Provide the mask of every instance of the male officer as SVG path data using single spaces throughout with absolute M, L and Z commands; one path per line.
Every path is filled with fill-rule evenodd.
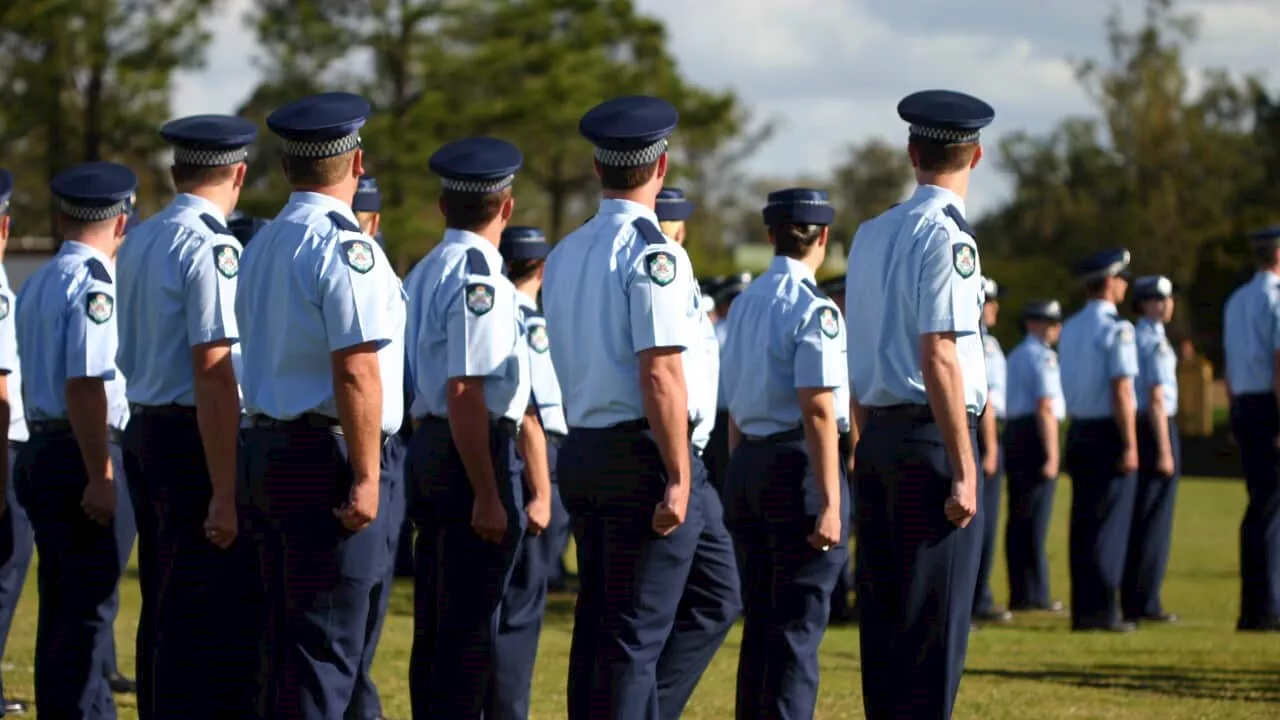
M 724 492 L 727 518 L 737 546 L 744 594 L 745 620 L 738 666 L 736 718 L 813 718 L 818 688 L 818 650 L 829 615 L 829 600 L 841 570 L 849 568 L 845 529 L 849 494 L 840 459 L 835 391 L 848 384 L 843 321 L 834 303 L 815 284 L 814 271 L 824 262 L 833 212 L 824 192 L 801 187 L 771 192 L 763 214 L 776 255 L 767 272 L 756 279 L 737 300 L 730 324 L 723 368 L 730 410 L 732 458 Z
M 7 429 L 6 441 L 0 449 L 5 455 L 0 461 L 0 524 L 0 654 L 5 647 L 32 555 L 33 541 L 31 526 L 24 508 L 17 502 L 13 480 L 13 464 L 29 437 L 23 409 L 22 385 L 15 326 L 15 297 L 2 264 L 0 264 L 0 426 Z M 12 173 L 0 168 L 0 263 L 2 263 L 10 231 L 10 202 L 14 185 Z M 6 697 L 0 678 L 0 715 L 25 713 L 26 703 Z
M 1128 286 L 1127 271 L 1131 255 L 1124 248 L 1098 252 L 1077 265 L 1076 274 L 1084 282 L 1090 302 L 1064 324 L 1059 345 L 1066 412 L 1071 419 L 1065 451 L 1066 468 L 1072 479 L 1072 501 L 1070 527 L 1071 612 L 1073 629 L 1124 632 L 1136 629 L 1134 624 L 1122 620 L 1118 599 L 1133 509 L 1138 454 L 1135 426 L 1134 381 L 1138 368 L 1133 325 L 1118 315 L 1117 304 L 1122 302 Z
M 1030 302 L 1022 309 L 1021 320 L 1026 334 L 1024 340 L 1008 355 L 1006 395 L 1008 421 L 1003 436 L 1003 447 L 1008 478 L 1009 513 L 1005 533 L 1006 560 L 1010 587 L 1010 611 L 1063 611 L 1062 603 L 1051 599 L 1046 541 L 1059 472 L 1060 423 L 1065 416 L 1059 361 L 1053 346 L 1058 341 L 1062 320 L 1061 305 L 1056 299 Z
M 1277 454 L 1280 450 L 1280 370 L 1280 271 L 1280 226 L 1254 232 L 1250 237 L 1257 271 L 1252 280 L 1234 292 L 1225 306 L 1223 331 L 1227 384 L 1231 399 L 1231 430 L 1240 447 L 1249 501 L 1240 529 L 1241 604 L 1237 627 L 1240 631 L 1280 632 L 1280 481 L 1277 469 Z
M 379 513 L 380 456 L 384 438 L 398 430 L 403 416 L 404 300 L 400 285 L 380 247 L 360 231 L 350 207 L 364 166 L 358 131 L 371 110 L 363 97 L 344 93 L 326 93 L 297 100 L 271 112 L 266 125 L 282 139 L 284 173 L 294 190 L 282 211 L 256 235 L 242 257 L 236 308 L 244 354 L 243 392 L 250 428 L 244 432 L 246 480 L 269 605 L 258 712 L 272 718 L 341 718 L 350 703 L 365 644 L 371 587 L 381 578 L 386 540 L 368 529 Z
M 35 534 L 40 582 L 39 615 L 35 656 L 36 678 L 35 699 L 42 715 L 60 718 L 115 718 L 116 712 L 105 671 L 111 663 L 112 603 L 123 568 L 116 529 L 127 506 L 118 441 L 128 413 L 123 380 L 114 363 L 117 345 L 113 259 L 124 232 L 137 179 L 127 167 L 111 163 L 85 163 L 58 174 L 49 185 L 59 207 L 59 229 L 65 241 L 56 256 L 28 279 L 16 301 L 18 349 L 25 373 L 23 390 L 31 438 L 15 463 L 14 476 L 19 502 L 27 509 Z
M 563 559 L 569 532 L 569 521 L 560 498 L 554 472 L 556 451 L 567 433 L 560 388 L 551 359 L 545 319 L 538 310 L 536 299 L 541 289 L 545 259 L 551 248 L 541 231 L 533 227 L 508 227 L 502 231 L 499 252 L 505 264 L 507 277 L 515 287 L 518 316 L 527 345 L 531 388 L 530 404 L 537 410 L 529 419 L 540 424 L 546 437 L 546 457 L 522 457 L 526 482 L 535 488 L 539 482 L 537 476 L 545 471 L 549 479 L 550 516 L 545 532 L 524 537 L 502 604 L 495 654 L 495 717 L 517 719 L 528 717 L 531 686 L 550 573 Z
M 563 389 L 570 431 L 558 458 L 557 473 L 564 502 L 573 520 L 581 583 L 577 602 L 568 687 L 568 718 L 676 718 L 731 625 L 740 607 L 736 574 L 717 575 L 734 564 L 733 557 L 710 556 L 726 546 L 701 543 L 704 532 L 729 540 L 721 519 L 706 511 L 714 490 L 695 469 L 689 441 L 691 428 L 683 352 L 697 346 L 698 291 L 686 252 L 661 234 L 654 206 L 668 169 L 667 140 L 678 122 L 678 112 L 668 102 L 648 96 L 626 96 L 601 103 L 583 116 L 578 130 L 595 145 L 595 168 L 604 194 L 596 216 L 562 240 L 548 258 L 543 296 L 554 365 Z
M 1136 328 L 1139 373 L 1135 382 L 1139 460 L 1133 516 L 1121 589 L 1121 608 L 1125 619 L 1136 623 L 1177 622 L 1177 615 L 1165 611 L 1161 600 L 1161 591 L 1170 550 L 1181 448 L 1176 418 L 1178 406 L 1177 357 L 1165 334 L 1165 324 L 1172 319 L 1174 305 L 1172 281 L 1163 276 L 1143 276 L 1134 281 L 1133 306 L 1140 316 Z
M 995 112 L 984 101 L 952 91 L 924 91 L 907 96 L 898 106 L 899 116 L 910 124 L 908 151 L 919 185 L 910 198 L 860 227 L 851 245 L 847 298 L 849 336 L 865 343 L 867 349 L 848 353 L 854 414 L 856 513 L 864 573 L 860 581 L 862 657 L 875 659 L 863 668 L 864 704 L 868 717 L 950 717 L 964 664 L 981 541 L 976 454 L 977 419 L 986 405 L 987 385 L 981 345 L 981 268 L 972 229 L 963 214 L 970 175 L 981 159 L 980 130 L 991 123 Z
M 1009 623 L 1012 619 L 1012 613 L 996 605 L 990 587 L 990 576 L 994 561 L 1002 492 L 1002 470 L 999 425 L 1005 418 L 1006 358 L 998 340 L 989 332 L 998 320 L 999 304 L 999 286 L 992 278 L 983 277 L 984 295 L 982 330 L 982 340 L 988 387 L 988 405 L 980 419 L 978 438 L 983 477 L 983 488 L 980 500 L 980 513 L 984 515 L 982 547 L 973 608 L 973 618 L 976 622 L 988 624 Z
M 248 667 L 254 647 L 245 629 L 257 616 L 234 614 L 251 599 L 243 594 L 251 576 L 242 571 L 249 548 L 231 549 L 239 534 L 236 494 L 240 399 L 230 352 L 239 337 L 234 308 L 241 244 L 225 226 L 226 215 L 235 205 L 245 181 L 247 148 L 258 132 L 252 122 L 236 117 L 205 115 L 176 119 L 161 128 L 160 133 L 174 148 L 173 181 L 179 193 L 167 207 L 132 230 L 118 257 L 119 364 L 128 379 L 131 420 L 125 434 L 125 462 L 134 496 L 139 532 L 139 577 L 142 598 L 137 639 L 139 717 L 215 717 L 247 711 L 246 706 L 218 704 L 243 702 L 250 696 Z
M 456 718 L 505 717 L 495 705 L 497 663 L 502 662 L 495 640 L 504 595 L 527 528 L 535 534 L 545 529 L 550 511 L 550 481 L 546 464 L 545 436 L 531 404 L 527 342 L 521 331 L 516 291 L 502 272 L 503 260 L 497 249 L 514 207 L 512 185 L 523 160 L 520 151 L 503 140 L 481 137 L 457 141 L 440 148 L 430 159 L 430 169 L 441 178 L 440 208 L 446 223 L 445 239 L 412 270 L 407 281 L 411 318 L 406 338 L 416 393 L 412 413 L 420 424 L 410 443 L 409 470 L 416 493 L 413 516 L 417 526 L 414 637 L 410 667 L 411 699 L 415 718 Z M 520 488 L 525 462 L 530 466 L 528 494 Z

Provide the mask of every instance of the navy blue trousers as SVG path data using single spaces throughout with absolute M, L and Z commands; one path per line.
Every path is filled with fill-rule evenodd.
M 1142 414 L 1136 419 L 1139 450 L 1139 467 L 1136 483 L 1134 509 L 1121 588 L 1121 606 L 1124 617 L 1129 620 L 1157 617 L 1164 613 L 1161 592 L 1171 549 L 1175 502 L 1181 463 L 1180 436 L 1175 417 L 1166 418 L 1174 463 L 1174 475 L 1166 477 L 1156 469 L 1157 451 L 1154 433 L 1149 415 Z
M 974 616 L 995 610 L 995 603 L 990 584 L 990 577 L 994 565 L 1002 498 L 1004 467 L 1004 457 L 1002 449 L 997 446 L 999 461 L 995 474 L 985 475 L 979 500 L 979 513 L 986 516 L 982 525 L 983 531 L 973 610 Z M 982 473 L 982 454 L 987 450 L 979 432 L 979 454 L 976 460 Z
M 0 655 L 4 650 L 34 550 L 34 535 L 26 512 L 17 498 L 13 471 L 16 459 L 26 443 L 9 442 L 8 447 L 8 467 L 10 480 L 6 488 L 7 511 L 0 518 Z M 0 701 L 6 698 L 0 678 Z M 0 707 L 0 717 L 4 708 Z
M 1106 628 L 1122 620 L 1118 596 L 1122 578 L 1132 520 L 1136 477 L 1136 473 L 1121 473 L 1117 468 L 1123 452 L 1123 442 L 1115 421 L 1108 418 L 1096 420 L 1074 420 L 1069 428 L 1065 456 L 1067 470 L 1072 479 L 1072 498 L 1069 539 L 1069 562 L 1071 577 L 1071 612 L 1073 629 L 1091 629 Z
M 116 467 L 115 486 L 117 491 L 116 518 L 113 524 L 116 543 L 118 565 L 122 575 L 128 564 L 137 534 L 136 520 L 132 500 L 133 490 L 124 467 L 122 449 L 118 444 L 112 443 L 117 455 L 113 461 Z M 100 611 L 107 625 L 101 634 L 100 641 L 103 645 L 101 669 L 105 677 L 119 672 L 118 657 L 114 632 L 114 623 L 118 615 L 119 607 L 119 585 L 109 599 L 102 604 Z
M 1273 393 L 1237 396 L 1233 399 L 1231 409 L 1232 431 L 1240 447 L 1249 501 L 1240 528 L 1241 607 L 1238 627 L 1243 630 L 1252 630 L 1269 623 L 1280 621 L 1280 460 L 1275 443 L 1280 430 L 1280 422 Z
M 842 528 L 845 540 L 825 553 L 806 542 L 817 517 L 820 498 L 803 441 L 742 440 L 733 453 L 724 491 L 727 524 L 736 543 L 744 600 L 744 626 L 738 665 L 735 716 L 741 720 L 808 720 L 814 717 L 819 683 L 819 647 L 829 620 L 829 599 L 840 575 L 848 570 L 848 524 Z M 841 509 L 850 506 L 849 492 L 841 472 Z
M 386 538 L 368 530 L 352 534 L 334 517 L 333 510 L 347 502 L 353 478 L 344 437 L 332 429 L 313 424 L 305 417 L 296 421 L 266 424 L 244 430 L 244 467 L 253 538 L 257 542 L 261 583 L 266 599 L 260 652 L 259 689 L 256 707 L 259 718 L 329 720 L 343 716 L 351 701 L 365 649 L 372 586 L 381 579 L 386 562 Z
M 567 691 L 569 720 L 664 720 L 679 717 L 690 694 L 741 610 L 741 596 L 731 538 L 723 523 L 723 509 L 696 456 L 691 458 L 694 474 L 685 522 L 665 537 L 655 533 L 651 526 L 654 509 L 664 496 L 667 476 L 658 449 L 640 421 L 603 429 L 571 429 L 557 460 L 557 473 L 563 498 L 572 520 L 578 555 L 580 586 L 576 607 Z
M 1005 551 L 1010 590 L 1010 610 L 1048 609 L 1051 605 L 1050 578 L 1046 543 L 1058 479 L 1043 477 L 1043 468 L 1046 457 L 1034 416 L 1010 420 L 1003 435 L 1008 491 L 1008 517 L 1005 533 Z
M 19 502 L 25 507 L 33 529 L 38 562 L 39 604 L 35 657 L 35 701 L 42 717 L 76 720 L 114 720 L 117 712 L 105 674 L 115 644 L 107 642 L 113 633 L 114 599 L 122 570 L 118 525 L 124 522 L 122 515 L 129 514 L 119 445 L 111 444 L 110 450 L 119 492 L 116 517 L 108 528 L 89 521 L 81 506 L 87 479 L 77 441 L 69 433 L 32 436 L 16 460 L 13 477 Z
M 728 445 L 728 430 L 730 419 L 727 409 L 718 408 L 716 414 L 716 420 L 706 447 L 703 453 L 704 464 L 707 471 L 708 480 L 718 493 L 723 489 L 724 481 L 727 475 L 730 461 L 730 455 Z
M 863 575 L 860 582 L 862 679 L 866 717 L 870 720 L 886 718 L 949 718 L 953 710 L 966 655 L 984 518 L 981 511 L 965 529 L 956 528 L 945 516 L 945 504 L 951 493 L 952 469 L 939 430 L 926 406 L 896 406 L 870 409 L 867 425 L 856 448 L 855 485 Z M 976 458 L 976 418 L 970 418 L 970 438 Z
M 554 481 L 554 465 L 552 472 L 553 480 L 551 500 L 552 508 L 551 524 L 543 534 L 539 536 L 537 542 L 543 548 L 547 564 L 547 585 L 549 592 L 565 591 L 568 573 L 565 563 L 568 542 L 571 535 L 571 520 L 564 505 L 558 483 Z
M 252 671 L 260 638 L 256 631 L 262 599 L 257 584 L 256 552 L 244 529 L 234 545 L 224 551 L 206 540 L 204 526 L 212 492 L 195 412 L 165 408 L 168 412 L 147 409 L 134 412 L 124 437 L 124 463 L 129 477 L 138 529 L 139 581 L 142 599 L 137 638 L 138 713 L 140 718 L 243 718 L 252 714 L 255 680 Z
M 850 492 L 850 502 L 843 506 L 846 511 L 846 531 L 850 540 L 847 553 L 853 561 L 845 564 L 838 577 L 830 601 L 832 618 L 846 617 L 850 614 L 849 595 L 856 587 L 856 578 L 860 570 L 856 563 L 856 554 L 852 549 L 856 541 L 856 512 L 854 506 L 856 499 L 852 492 L 852 478 L 847 478 L 845 483 Z M 849 441 L 846 434 L 841 437 L 841 471 L 848 467 L 849 454 L 852 450 L 851 445 L 846 445 Z
M 489 429 L 490 451 L 499 493 L 508 515 L 508 533 L 503 542 L 495 544 L 478 537 L 471 525 L 474 498 L 462 460 L 453 443 L 449 423 L 444 418 L 424 417 L 409 446 L 409 469 L 417 494 L 412 512 L 417 531 L 415 546 L 414 640 L 410 664 L 411 699 L 414 719 L 441 718 L 472 720 L 491 717 L 494 709 L 496 639 L 503 600 L 522 543 L 526 525 L 521 462 L 515 451 L 515 425 L 509 421 L 492 422 Z

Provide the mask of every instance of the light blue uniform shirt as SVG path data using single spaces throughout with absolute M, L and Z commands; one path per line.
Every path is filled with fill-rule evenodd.
M 192 347 L 214 342 L 239 339 L 235 312 L 235 296 L 242 245 L 226 228 L 223 212 L 210 201 L 191 194 L 179 194 L 166 208 L 131 230 L 117 257 L 120 346 L 118 352 L 119 368 L 129 377 L 128 394 L 130 402 L 145 405 L 195 405 Z
M 1280 277 L 1266 271 L 1258 271 L 1250 282 L 1239 288 L 1231 295 L 1225 307 L 1223 332 L 1227 383 L 1233 396 L 1274 392 L 1275 354 L 1280 351 Z
M 1062 389 L 1061 372 L 1057 354 L 1050 346 L 1037 336 L 1028 334 L 1022 342 L 1012 350 L 1007 359 L 1007 417 L 1011 420 L 1022 419 L 1038 414 L 1040 401 L 1047 398 L 1051 401 L 1054 415 L 1059 420 L 1065 419 L 1065 403 Z
M 406 335 L 410 373 L 414 380 L 415 395 L 411 411 L 414 417 L 433 416 L 448 418 L 446 391 L 449 378 L 484 377 L 485 403 L 491 415 L 521 422 L 529 405 L 531 389 L 527 341 L 522 331 L 515 288 L 502 273 L 503 261 L 496 247 L 485 238 L 463 230 L 447 229 L 442 242 L 415 266 L 406 279 L 410 319 Z M 483 259 L 474 268 L 468 255 Z
M 654 211 L 640 204 L 618 199 L 603 199 L 594 217 L 560 241 L 549 255 L 545 267 L 543 300 L 551 341 L 551 356 L 561 382 L 569 427 L 603 428 L 645 417 L 639 381 L 639 353 L 655 348 L 689 349 L 698 343 L 697 316 L 700 293 L 685 249 L 661 234 Z M 643 232 L 636 222 L 648 223 Z
M 536 300 L 517 290 L 517 301 L 522 311 L 522 324 L 529 348 L 529 369 L 532 392 L 544 430 L 562 435 L 568 434 L 560 386 L 550 354 L 550 344 L 545 318 L 537 309 Z
M 687 349 L 683 355 L 690 415 L 694 423 L 690 442 L 699 453 L 706 449 L 715 425 L 719 395 L 720 373 L 720 343 L 710 317 L 705 313 L 700 312 L 695 320 L 698 324 L 698 332 L 694 347 Z
M 1151 390 L 1158 386 L 1162 388 L 1167 417 L 1177 416 L 1178 402 L 1177 356 L 1167 338 L 1164 324 L 1142 317 L 1136 324 L 1136 334 L 1139 363 L 1139 372 L 1135 385 L 1137 411 L 1144 413 L 1148 412 L 1151 404 Z
M 262 228 L 242 256 L 235 306 L 243 353 L 242 386 L 246 413 L 285 420 L 312 413 L 339 418 L 333 390 L 332 352 L 374 342 L 382 369 L 382 431 L 395 434 L 403 419 L 403 372 L 387 374 L 386 368 L 404 354 L 405 304 L 401 285 L 381 248 L 359 229 L 349 205 L 327 195 L 295 191 L 277 217 Z
M 1065 321 L 1057 348 L 1061 357 L 1063 390 L 1068 414 L 1076 420 L 1095 420 L 1113 417 L 1112 380 L 1120 378 L 1134 378 L 1139 374 L 1134 325 L 1119 316 L 1113 303 L 1092 299 L 1082 310 Z
M 928 405 L 920 358 L 920 335 L 953 332 L 964 383 L 964 398 L 968 412 L 978 414 L 986 406 L 988 387 L 981 337 L 981 311 L 984 300 L 981 265 L 975 241 L 963 216 L 964 202 L 960 196 L 939 186 L 920 185 L 909 199 L 864 224 L 857 231 L 848 257 L 846 295 L 848 336 L 858 338 L 863 348 L 847 355 L 851 391 L 863 407 L 881 407 L 905 404 Z
M 1007 363 L 1005 355 L 999 341 L 984 327 L 982 336 L 984 359 L 986 366 L 988 389 L 988 403 L 998 420 L 1006 419 L 1007 388 Z
M 10 287 L 7 273 L 0 264 L 0 374 L 6 375 L 6 387 L 9 400 L 10 418 L 7 439 L 12 442 L 26 442 L 29 438 L 28 428 L 25 422 L 21 373 L 16 332 L 16 298 Z
M 104 380 L 108 404 L 108 423 L 113 429 L 124 430 L 129 416 L 124 375 L 116 367 L 116 354 L 118 343 L 113 264 L 107 255 L 80 242 L 66 240 L 52 260 L 37 270 L 25 283 L 16 300 L 16 320 L 17 342 L 21 364 L 26 370 L 23 382 L 26 418 L 31 421 L 68 419 L 65 392 L 67 380 L 77 378 L 99 378 Z
M 713 327 L 719 351 L 719 357 L 723 356 L 724 349 L 727 337 L 727 332 L 728 324 L 727 319 L 722 317 L 714 323 Z M 718 376 L 718 386 L 716 407 L 717 411 L 727 411 L 728 405 L 727 398 L 723 389 L 723 384 Z
M 837 305 L 818 291 L 812 271 L 798 260 L 780 256 L 774 258 L 766 272 L 757 278 L 735 299 L 722 366 L 730 414 L 743 435 L 764 436 L 792 430 L 802 425 L 802 416 L 797 391 L 806 388 L 828 388 L 835 390 L 847 384 L 846 347 L 842 320 Z

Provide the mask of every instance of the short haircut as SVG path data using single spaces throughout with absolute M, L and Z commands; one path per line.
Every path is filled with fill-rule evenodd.
M 239 163 L 230 165 L 212 166 L 203 166 L 180 164 L 176 164 L 171 167 L 171 176 L 176 187 L 180 189 L 190 187 L 216 185 L 224 183 L 232 179 Z
M 302 186 L 325 187 L 335 185 L 351 175 L 355 154 L 354 149 L 350 152 L 326 158 L 303 158 L 287 155 L 283 156 L 284 174 L 292 185 Z
M 508 279 L 514 283 L 521 281 L 533 275 L 545 262 L 545 258 L 537 258 L 535 259 L 526 259 L 516 260 L 508 263 L 507 272 Z
M 1280 247 L 1272 244 L 1261 244 L 1253 246 L 1253 256 L 1256 264 L 1263 267 L 1271 267 L 1277 264 L 1277 251 Z
M 512 197 L 512 189 L 508 187 L 494 193 L 479 193 L 444 190 L 440 196 L 442 209 L 447 227 L 474 232 L 481 230 L 497 218 L 504 203 Z
M 918 137 L 914 137 L 909 140 L 909 147 L 915 149 L 919 170 L 926 172 L 943 173 L 957 172 L 968 168 L 971 164 L 979 146 L 978 142 L 954 144 L 949 144 Z
M 1085 282 L 1085 289 L 1087 294 L 1091 296 L 1095 296 L 1101 293 L 1106 287 L 1109 276 L 1102 277 L 1094 278 Z
M 618 167 L 599 164 L 602 189 L 620 191 L 631 190 L 642 186 L 653 179 L 657 171 L 658 160 L 648 164 L 630 167 Z
M 827 226 L 815 224 L 804 224 L 780 223 L 769 227 L 774 240 L 776 255 L 799 259 L 808 254 Z

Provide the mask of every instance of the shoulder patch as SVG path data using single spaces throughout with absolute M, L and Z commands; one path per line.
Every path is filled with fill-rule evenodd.
M 86 295 L 85 310 L 87 317 L 93 322 L 100 325 L 109 321 L 114 314 L 114 301 L 112 296 L 104 292 L 91 292 Z
M 831 339 L 838 337 L 840 329 L 840 324 L 835 309 L 828 306 L 824 306 L 818 311 L 819 322 L 819 326 L 823 334 L 827 337 Z
M 965 242 L 958 242 L 952 244 L 953 264 L 953 268 L 962 278 L 967 279 L 973 275 L 976 270 L 976 252 L 973 246 Z
M 968 222 L 961 212 L 953 205 L 947 205 L 944 209 L 944 214 L 952 220 L 959 228 L 963 232 L 976 239 L 976 236 L 973 228 Z
M 88 269 L 91 278 L 96 281 L 107 284 L 112 284 L 112 279 L 110 273 L 102 262 L 96 258 L 90 258 L 86 260 L 85 264 Z
M 361 232 L 359 225 L 355 223 L 350 219 L 341 213 L 335 210 L 327 213 L 327 216 L 340 230 L 357 233 Z
M 1044 357 L 1044 367 L 1049 370 L 1057 369 L 1059 364 L 1057 354 L 1052 351 L 1048 351 Z
M 646 258 L 646 271 L 655 284 L 661 287 L 665 287 L 673 282 L 677 274 L 677 262 L 674 254 L 664 251 L 657 251 L 649 254 Z
M 364 274 L 369 272 L 374 266 L 376 257 L 369 242 L 362 240 L 352 240 L 341 243 L 344 251 L 344 256 L 349 267 L 359 273 Z
M 1122 323 L 1119 327 L 1116 334 L 1117 341 L 1124 344 L 1132 344 L 1134 341 L 1134 331 L 1132 326 L 1127 323 Z
M 664 244 L 668 242 L 668 240 L 658 227 L 646 218 L 636 218 L 632 224 L 647 245 Z
M 801 280 L 802 285 L 803 285 L 818 298 L 823 299 L 829 299 L 827 294 L 815 283 L 806 278 Z
M 545 324 L 538 323 L 530 326 L 528 334 L 528 339 L 530 347 L 536 352 L 541 354 L 546 353 L 549 349 L 549 339 Z
M 491 311 L 494 305 L 495 291 L 492 285 L 485 283 L 469 283 L 465 289 L 465 304 L 468 311 L 477 316 L 482 316 Z
M 1166 338 L 1162 338 L 1157 347 L 1157 352 L 1162 355 L 1170 355 L 1174 352 L 1170 342 Z
M 471 275 L 490 275 L 490 266 L 483 252 L 477 248 L 468 248 L 466 253 L 467 265 L 467 272 Z
M 9 316 L 11 309 L 10 301 L 7 295 L 0 294 L 0 320 L 4 320 Z
M 199 217 L 211 231 L 219 235 L 230 235 L 234 234 L 228 228 L 215 218 L 207 213 L 203 213 Z
M 239 252 L 234 246 L 227 244 L 221 244 L 213 246 L 212 251 L 214 256 L 215 266 L 220 274 L 228 279 L 233 279 L 238 275 L 239 265 Z

